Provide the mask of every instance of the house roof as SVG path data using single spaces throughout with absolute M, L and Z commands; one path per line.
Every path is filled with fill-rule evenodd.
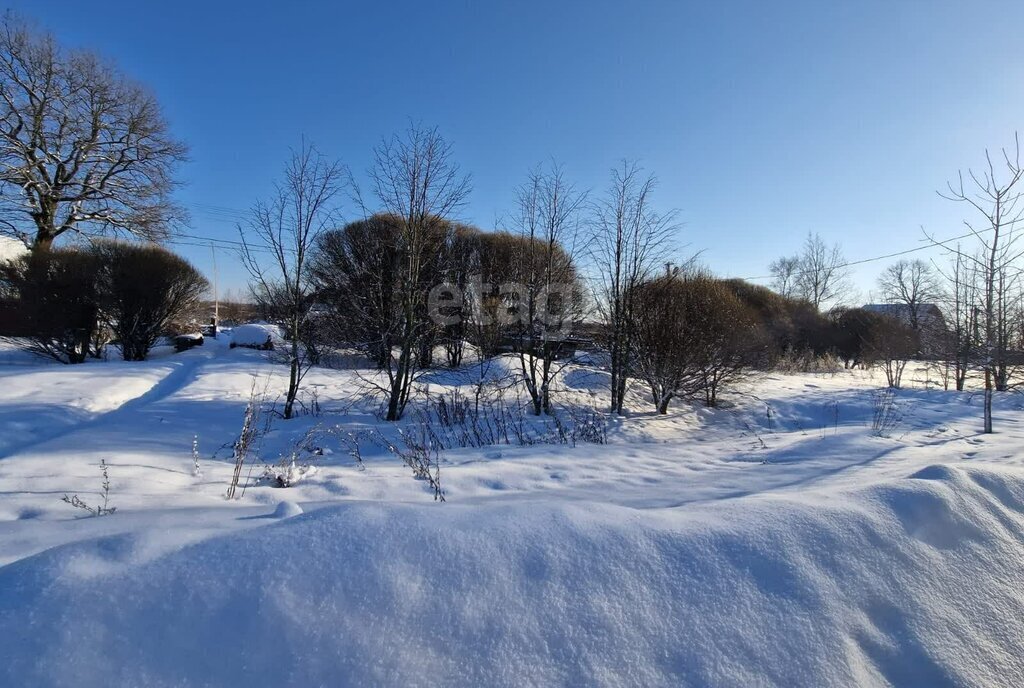
M 897 320 L 906 325 L 913 325 L 916 319 L 918 327 L 930 330 L 943 330 L 945 326 L 945 319 L 941 309 L 935 303 L 921 303 L 917 309 L 917 317 L 913 319 L 910 307 L 906 304 L 865 304 L 862 309 Z
M 911 310 L 909 305 L 901 303 L 892 304 L 888 303 L 882 304 L 865 304 L 862 308 L 865 310 L 895 317 L 909 317 Z M 935 303 L 923 303 L 918 305 L 917 310 L 918 315 L 931 314 L 937 314 L 941 315 L 941 310 Z

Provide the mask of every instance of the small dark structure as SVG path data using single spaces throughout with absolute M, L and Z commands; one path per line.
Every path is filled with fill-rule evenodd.
M 174 338 L 174 344 L 176 352 L 182 352 L 197 346 L 202 346 L 204 342 L 204 338 L 202 334 L 182 334 L 184 335 L 179 335 Z
M 593 341 L 572 335 L 550 334 L 546 337 L 537 337 L 532 343 L 533 352 L 531 349 L 531 342 L 528 336 L 507 336 L 500 339 L 495 347 L 495 353 L 511 353 L 522 352 L 538 354 L 542 351 L 551 355 L 554 360 L 566 360 L 574 358 L 578 351 L 593 346 Z

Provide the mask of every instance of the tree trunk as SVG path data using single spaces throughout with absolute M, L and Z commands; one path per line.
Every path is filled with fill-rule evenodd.
M 389 364 L 389 359 L 391 355 L 391 348 L 389 340 L 376 345 L 375 345 L 372 354 L 377 370 L 384 370 Z
M 984 414 L 984 434 L 990 434 L 993 432 L 992 414 L 992 399 L 993 395 L 992 382 L 992 372 L 990 367 L 986 367 L 985 374 Z
M 300 363 L 299 358 L 298 343 L 297 339 L 293 339 L 290 359 L 289 364 L 289 382 L 283 414 L 284 419 L 289 419 L 293 417 L 295 398 L 296 400 L 299 384 L 299 369 Z

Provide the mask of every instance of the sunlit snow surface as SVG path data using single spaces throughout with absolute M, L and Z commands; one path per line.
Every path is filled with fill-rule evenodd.
M 1024 486 L 1022 398 L 1010 394 L 998 400 L 995 436 L 980 436 L 980 397 L 926 388 L 923 371 L 898 396 L 904 419 L 888 439 L 871 435 L 872 391 L 884 383 L 880 374 L 761 375 L 715 411 L 681 405 L 665 417 L 652 416 L 638 388 L 628 417 L 611 425 L 608 445 L 497 447 L 448 451 L 441 472 L 447 503 L 435 503 L 426 485 L 378 445 L 364 445 L 362 470 L 340 444 L 314 459 L 320 470 L 293 488 L 249 487 L 238 501 L 223 498 L 231 474 L 230 449 L 253 385 L 275 397 L 284 388 L 285 370 L 263 353 L 211 341 L 177 356 L 164 349 L 146 363 L 92 362 L 70 368 L 0 351 L 0 648 L 0 685 L 152 686 L 523 685 L 1024 685 Z M 366 371 L 313 369 L 306 380 L 324 413 L 273 423 L 260 455 L 272 463 L 317 423 L 350 431 L 384 427 L 362 396 Z M 603 406 L 607 381 L 603 373 L 579 366 L 565 371 L 556 401 Z M 109 465 L 114 516 L 87 519 L 60 499 L 66 493 L 97 501 L 101 458 Z M 423 381 L 435 396 L 473 375 L 433 372 Z M 198 436 L 202 477 L 193 476 L 192 437 Z

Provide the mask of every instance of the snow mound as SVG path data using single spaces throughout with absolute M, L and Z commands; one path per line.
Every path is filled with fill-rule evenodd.
M 594 503 L 564 504 L 536 501 L 495 505 L 351 503 L 148 556 L 142 544 L 122 535 L 59 547 L 0 568 L 0 685 L 227 685 L 272 686 L 341 685 L 1024 685 L 1024 511 L 1024 474 L 1019 469 L 974 468 L 804 499 L 753 496 L 708 506 L 645 511 Z
M 12 237 L 4 236 L 0 236 L 0 261 L 12 261 L 17 259 L 29 251 L 22 242 Z
M 303 514 L 303 508 L 294 502 L 288 501 L 280 501 L 272 514 L 272 518 L 284 519 Z
M 948 465 L 936 464 L 921 469 L 910 476 L 911 479 L 930 480 L 952 480 L 956 478 L 958 474 L 956 469 Z
M 280 328 L 275 325 L 260 323 L 240 325 L 233 329 L 231 335 L 231 345 L 256 348 L 275 348 L 283 341 Z

